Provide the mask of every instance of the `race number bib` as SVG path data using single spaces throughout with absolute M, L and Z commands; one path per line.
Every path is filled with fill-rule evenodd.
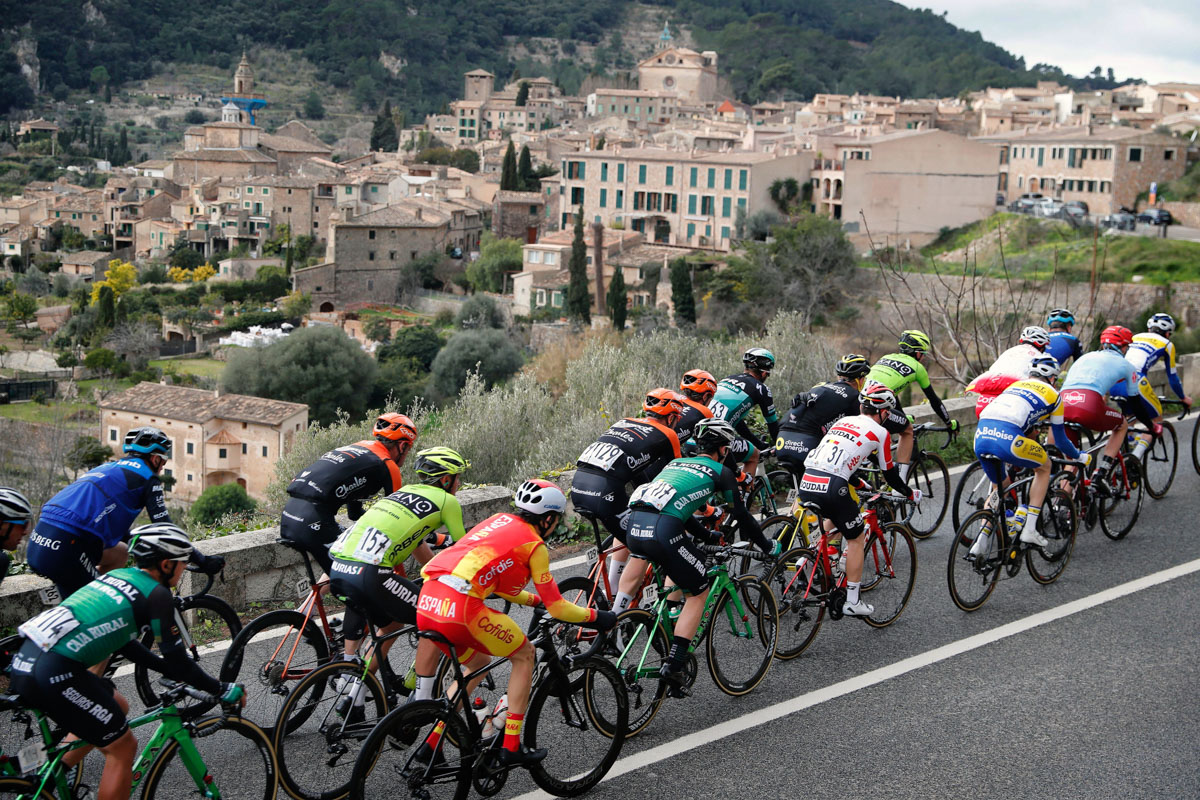
M 382 531 L 376 528 L 368 526 L 363 532 L 353 556 L 354 560 L 378 566 L 391 543 L 390 538 Z
M 75 618 L 70 608 L 60 605 L 43 612 L 19 626 L 18 631 L 35 644 L 44 652 L 48 651 L 63 638 L 79 626 L 79 622 Z
M 658 587 L 654 584 L 648 584 L 643 588 L 642 595 L 642 607 L 651 607 L 658 602 Z
M 649 505 L 660 512 L 675 495 L 675 488 L 665 481 L 655 480 L 641 486 L 635 491 L 630 500 L 631 504 Z
M 586 448 L 577 461 L 606 471 L 610 470 L 613 466 L 624 454 L 620 448 L 610 443 L 595 442 Z

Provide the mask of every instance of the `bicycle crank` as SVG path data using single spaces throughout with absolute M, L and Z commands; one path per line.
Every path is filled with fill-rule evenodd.
M 480 754 L 473 767 L 472 782 L 476 790 L 481 796 L 488 797 L 493 796 L 503 789 L 507 781 L 509 770 L 500 761 L 502 748 L 498 746 L 492 746 Z
M 831 591 L 826 602 L 826 610 L 832 620 L 839 620 L 844 616 L 842 610 L 846 601 L 847 593 L 844 587 L 839 587 Z

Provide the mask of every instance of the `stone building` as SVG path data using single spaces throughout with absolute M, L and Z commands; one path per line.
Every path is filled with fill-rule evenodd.
M 537 242 L 546 225 L 545 208 L 545 199 L 540 192 L 499 191 L 496 195 L 493 203 L 492 220 L 492 232 L 502 238 L 515 238 L 527 243 Z
M 677 96 L 681 104 L 700 105 L 717 100 L 717 53 L 713 51 L 697 52 L 683 47 L 669 47 L 655 53 L 638 64 L 639 88 L 643 90 L 672 92 Z

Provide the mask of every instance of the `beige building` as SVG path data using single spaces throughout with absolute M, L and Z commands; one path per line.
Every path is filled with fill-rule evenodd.
M 536 243 L 524 245 L 522 271 L 513 276 L 513 312 L 517 315 L 527 315 L 540 308 L 562 309 L 566 285 L 569 281 L 568 267 L 574 238 L 572 229 L 543 235 Z M 638 248 L 644 240 L 643 234 L 634 231 L 604 229 L 601 252 L 603 281 L 597 292 L 595 268 L 596 246 L 593 226 L 584 225 L 584 239 L 588 276 L 591 287 L 593 313 L 607 314 L 602 300 L 616 268 L 613 259 Z M 638 266 L 622 267 L 622 274 L 631 296 L 636 293 L 632 288 L 642 280 Z
M 717 100 L 717 53 L 712 51 L 697 52 L 683 47 L 670 47 L 660 50 L 638 64 L 639 88 L 643 90 L 672 92 L 677 96 L 681 104 L 700 105 Z
M 661 90 L 598 89 L 586 97 L 587 115 L 591 117 L 615 117 L 628 120 L 634 123 L 668 125 L 674 120 L 678 112 L 678 98 L 674 92 Z
M 273 478 L 278 459 L 290 450 L 295 435 L 307 428 L 308 409 L 306 405 L 249 396 L 144 382 L 101 402 L 101 440 L 118 452 L 126 431 L 147 424 L 162 429 L 173 441 L 173 453 L 162 474 L 176 479 L 169 491 L 169 497 L 192 502 L 208 487 L 238 482 L 255 499 L 264 500 L 267 486 Z

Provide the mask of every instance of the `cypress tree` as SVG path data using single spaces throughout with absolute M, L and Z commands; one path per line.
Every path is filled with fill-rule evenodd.
M 521 191 L 540 191 L 540 183 L 534 174 L 531 162 L 531 156 L 527 145 L 523 145 L 520 154 L 516 169 L 517 175 L 517 182 Z
M 590 325 L 590 317 L 591 295 L 587 276 L 586 247 L 584 240 L 583 210 L 580 206 L 577 211 L 574 229 L 574 236 L 569 264 L 570 275 L 566 303 L 567 318 L 581 325 Z
M 615 267 L 614 274 L 607 292 L 606 300 L 614 330 L 619 332 L 624 330 L 627 316 L 627 292 L 623 276 L 623 270 L 619 267 Z
M 387 152 L 396 152 L 399 148 L 399 141 L 389 99 L 385 103 L 374 122 L 370 139 L 370 150 L 380 150 Z
M 502 163 L 502 169 L 500 187 L 501 191 L 519 191 L 524 189 L 519 182 L 515 149 L 513 142 L 510 140 L 509 144 Z
M 670 276 L 676 325 L 695 324 L 696 320 L 696 312 L 690 268 L 685 259 L 681 258 L 671 263 L 670 270 Z

